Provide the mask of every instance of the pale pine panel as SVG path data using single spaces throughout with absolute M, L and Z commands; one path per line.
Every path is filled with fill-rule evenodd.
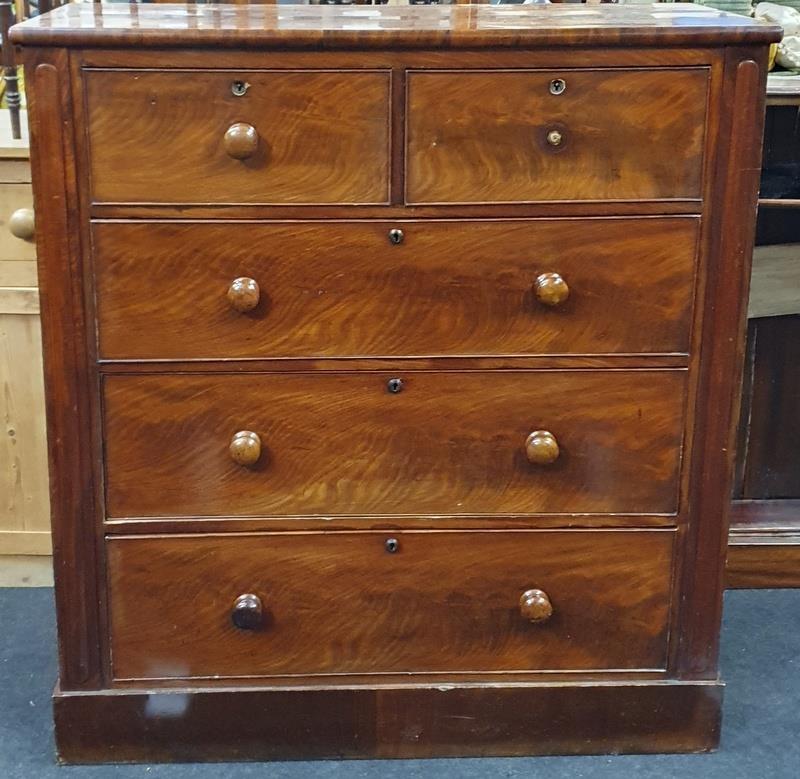
M 2 385 L 1 413 L 3 426 L 0 435 L 0 554 L 49 554 L 49 503 L 40 325 L 38 315 L 7 313 L 0 311 L 0 381 Z
M 0 259 L 0 288 L 5 287 L 36 287 L 38 282 L 37 277 L 37 265 L 35 260 L 10 260 Z

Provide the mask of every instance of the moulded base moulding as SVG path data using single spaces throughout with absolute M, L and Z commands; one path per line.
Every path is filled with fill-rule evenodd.
M 727 589 L 768 588 L 800 588 L 800 533 L 768 532 L 752 533 L 730 532 L 726 569 L 726 585 Z
M 765 499 L 733 501 L 726 568 L 726 588 L 800 588 L 800 499 L 775 500 Z
M 523 683 L 427 685 L 282 687 L 225 689 L 112 690 L 66 693 L 57 688 L 54 697 L 56 741 L 60 761 L 70 763 L 160 762 L 348 758 L 403 758 L 569 754 L 696 752 L 713 750 L 719 741 L 723 685 L 719 682 L 645 682 L 616 683 Z

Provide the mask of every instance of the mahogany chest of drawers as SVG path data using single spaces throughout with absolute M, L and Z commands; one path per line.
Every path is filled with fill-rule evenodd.
M 47 390 L 60 656 L 55 712 L 58 751 L 71 761 L 461 755 L 705 750 L 718 743 L 721 696 L 717 652 L 735 414 L 759 159 L 766 53 L 778 29 L 694 6 L 454 6 L 408 7 L 71 5 L 14 28 L 12 40 L 24 46 L 31 107 Z

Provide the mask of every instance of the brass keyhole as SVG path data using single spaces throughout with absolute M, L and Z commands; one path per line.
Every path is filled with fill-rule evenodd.
M 388 234 L 389 239 L 392 244 L 396 245 L 401 244 L 404 238 L 404 234 L 402 230 L 398 229 L 391 229 Z
M 400 378 L 392 378 L 387 381 L 387 391 L 393 394 L 397 394 L 401 392 L 403 388 L 404 384 L 403 380 Z
M 250 84 L 241 80 L 237 80 L 231 83 L 231 91 L 234 96 L 244 96 L 248 90 L 250 86 Z
M 549 90 L 552 95 L 560 95 L 565 91 L 566 87 L 566 83 L 564 79 L 559 78 L 551 80 L 549 86 Z
M 390 538 L 385 541 L 385 549 L 388 553 L 392 554 L 396 553 L 399 549 L 399 541 L 395 538 Z

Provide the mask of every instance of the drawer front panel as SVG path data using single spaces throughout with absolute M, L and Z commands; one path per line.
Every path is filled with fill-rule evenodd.
M 709 71 L 701 69 L 623 69 L 540 71 L 415 72 L 408 76 L 407 141 L 407 201 L 411 203 L 486 202 L 699 198 L 701 194 L 703 151 Z
M 108 544 L 113 670 L 116 679 L 423 672 L 517 671 L 661 670 L 666 662 L 674 531 L 548 531 L 353 533 L 111 538 Z
M 247 357 L 431 356 L 614 353 L 686 353 L 688 349 L 699 218 L 678 217 L 625 219 L 311 223 L 94 223 L 93 239 L 101 356 L 107 359 L 174 359 Z M 244 311 L 231 286 L 241 277 L 256 285 L 256 296 L 244 300 Z M 566 299 L 547 299 L 546 281 L 558 273 L 566 287 Z M 392 229 L 402 229 L 402 242 L 393 246 L 388 238 Z
M 389 140 L 389 73 L 380 71 L 85 71 L 85 82 L 93 199 L 100 202 L 220 203 L 385 203 L 388 199 Z M 244 95 L 234 95 L 235 81 L 247 86 Z
M 112 517 L 167 516 L 427 514 L 672 513 L 677 509 L 677 488 L 683 430 L 685 370 L 657 371 L 552 371 L 357 373 L 107 376 L 104 392 L 107 514 Z

